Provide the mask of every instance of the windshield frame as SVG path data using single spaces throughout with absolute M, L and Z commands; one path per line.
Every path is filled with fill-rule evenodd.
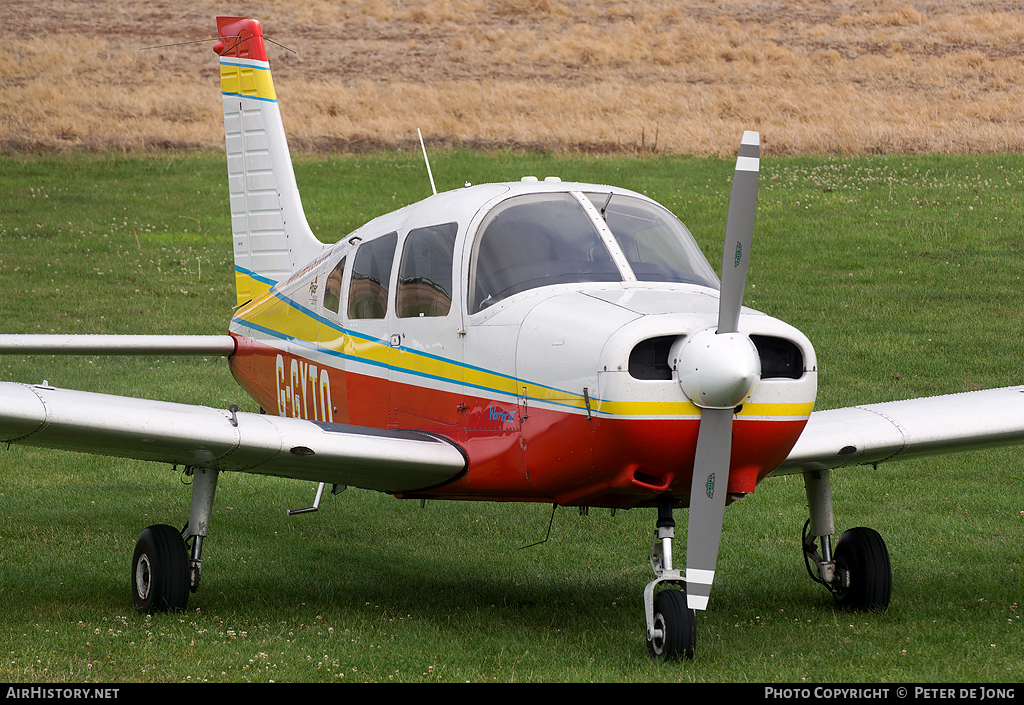
M 720 290 L 720 281 L 692 234 L 673 213 L 653 200 L 609 189 L 608 191 L 586 191 L 579 194 L 593 205 L 598 217 L 607 228 L 636 281 L 693 284 Z M 678 248 L 671 252 L 663 247 L 651 248 L 651 242 L 642 243 L 637 236 L 646 232 L 658 239 L 656 244 L 664 245 L 675 244 Z M 640 219 L 652 224 L 646 229 L 624 227 L 637 224 Z M 648 261 L 644 261 L 646 252 Z

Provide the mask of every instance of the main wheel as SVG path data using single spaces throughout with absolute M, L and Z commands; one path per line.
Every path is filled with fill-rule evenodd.
M 165 525 L 154 525 L 143 530 L 136 544 L 133 558 L 132 575 L 132 592 L 137 611 L 141 614 L 150 614 L 156 611 L 177 611 L 186 609 L 188 599 L 189 573 L 188 559 L 185 544 L 178 529 Z
M 849 570 L 849 587 L 833 592 L 836 605 L 847 609 L 864 610 L 884 610 L 888 607 L 891 596 L 892 574 L 888 551 L 882 538 L 877 532 L 870 528 L 858 527 L 844 532 L 838 541 L 834 554 L 837 568 Z
M 648 640 L 647 644 L 650 656 L 671 659 L 685 658 L 693 659 L 696 634 L 696 620 L 694 611 L 687 607 L 685 594 L 678 590 L 664 590 L 654 596 L 654 626 L 657 633 L 654 638 Z

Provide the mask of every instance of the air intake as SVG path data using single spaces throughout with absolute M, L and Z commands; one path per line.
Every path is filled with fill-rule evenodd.
M 789 340 L 772 336 L 753 335 L 749 336 L 757 349 L 761 364 L 761 379 L 783 378 L 798 379 L 802 377 L 804 373 L 803 355 L 799 348 Z

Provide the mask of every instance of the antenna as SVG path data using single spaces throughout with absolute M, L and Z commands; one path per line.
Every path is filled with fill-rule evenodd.
M 420 142 L 430 181 L 433 194 L 436 195 L 437 193 L 425 147 L 421 131 L 417 127 Z

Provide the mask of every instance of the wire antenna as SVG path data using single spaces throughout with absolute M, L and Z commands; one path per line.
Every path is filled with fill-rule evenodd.
M 214 41 L 221 39 L 241 39 L 241 37 L 236 35 L 221 37 L 216 37 L 207 39 L 190 41 L 154 46 L 142 47 L 139 50 L 144 50 L 189 45 Z M 275 41 L 264 35 L 264 40 L 290 52 L 297 54 L 297 51 Z
M 552 512 L 549 520 L 549 524 L 545 538 L 541 540 L 528 545 L 520 547 L 518 550 L 522 550 L 543 544 L 549 540 L 554 517 L 558 506 L 557 504 L 552 504 Z
M 273 40 L 268 37 L 264 36 L 264 40 L 269 42 L 281 48 L 293 53 L 297 54 L 297 51 L 289 47 L 279 43 Z
M 163 48 L 196 44 L 217 41 L 221 38 L 215 37 L 214 38 L 174 43 L 162 45 L 140 47 L 140 50 L 146 50 L 159 48 Z M 231 36 L 223 38 L 227 39 L 241 39 L 237 36 Z
M 420 142 L 430 181 L 433 194 L 436 195 L 437 193 L 431 169 L 427 155 L 421 131 L 417 127 Z

